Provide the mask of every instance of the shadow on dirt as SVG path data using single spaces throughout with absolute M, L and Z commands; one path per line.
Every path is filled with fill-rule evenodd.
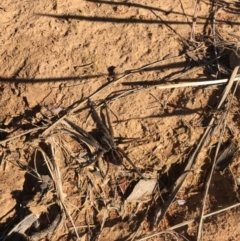
M 126 18 L 118 18 L 102 17 L 94 16 L 96 17 L 77 15 L 59 15 L 40 13 L 36 13 L 36 15 L 46 17 L 50 17 L 60 19 L 64 19 L 68 21 L 70 19 L 80 20 L 84 21 L 95 22 L 106 22 L 120 24 L 124 23 L 141 24 L 157 24 L 159 25 L 164 24 L 168 24 L 168 25 L 172 24 L 185 25 L 189 25 L 189 23 L 184 21 L 165 21 L 153 19 L 147 20 L 142 19 Z M 228 21 L 227 23 L 231 25 L 240 25 L 240 22 L 236 22 Z M 206 23 L 204 22 L 200 22 L 199 20 L 198 24 L 200 25 L 204 25 Z M 220 23 L 226 23 L 226 21 L 220 20 L 217 21 Z
M 8 233 L 26 217 L 31 213 L 30 207 L 38 208 L 38 203 L 41 207 L 40 203 L 43 197 L 48 190 L 47 184 L 43 181 L 46 176 L 50 176 L 48 169 L 40 152 L 37 152 L 32 155 L 32 158 L 25 169 L 26 169 L 25 179 L 22 190 L 16 190 L 12 192 L 12 198 L 16 200 L 16 204 L 13 209 L 8 212 L 12 212 L 15 208 L 15 215 L 7 220 L 6 222 L 1 224 L 4 228 L 0 235 L 3 240 L 17 240 L 15 241 L 26 240 L 21 233 L 11 232 L 8 237 Z M 47 212 L 40 215 L 38 219 L 34 224 L 29 226 L 25 233 L 30 236 L 48 227 L 49 223 L 52 223 L 55 218 L 60 211 L 59 207 L 56 203 L 46 207 Z M 47 145 L 41 147 L 49 152 Z M 42 213 L 41 209 L 39 209 L 39 213 Z
M 14 241 L 12 240 L 17 241 L 27 241 L 28 239 L 23 235 L 19 233 L 15 232 L 14 232 L 10 235 L 9 236 L 6 240 L 7 241 Z
M 71 81 L 74 81 L 85 80 L 97 78 L 104 76 L 108 76 L 108 74 L 103 74 L 99 75 L 95 75 L 77 76 L 73 76 L 59 77 L 51 78 L 53 77 L 45 78 L 32 78 L 34 79 L 28 78 L 21 78 L 13 77 L 8 78 L 2 77 L 0 75 L 0 82 L 13 83 L 11 82 L 22 83 L 33 83 L 31 84 L 37 83 L 41 83 L 48 82 L 46 83 L 53 82 Z
M 113 6 L 113 10 L 116 11 L 118 6 L 125 6 L 129 8 L 132 7 L 144 9 L 159 12 L 161 12 L 166 15 L 171 14 L 183 15 L 187 17 L 192 17 L 192 15 L 190 15 L 183 13 L 173 11 L 173 9 L 168 10 L 168 11 L 158 8 L 146 5 L 144 5 L 127 1 L 128 2 L 116 2 L 106 1 L 86 0 L 86 1 L 95 3 L 100 4 L 114 5 Z M 240 3 L 234 2 L 236 3 L 230 4 L 232 3 L 223 2 L 222 5 L 223 8 L 224 6 L 224 11 L 235 14 L 239 14 L 240 7 Z M 198 16 L 199 19 L 205 19 L 204 17 Z M 220 3 L 219 1 L 219 6 L 221 6 Z

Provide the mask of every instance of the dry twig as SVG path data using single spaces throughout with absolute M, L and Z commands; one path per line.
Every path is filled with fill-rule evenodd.
M 199 142 L 194 152 L 190 158 L 187 165 L 184 170 L 182 175 L 178 178 L 170 195 L 167 201 L 162 205 L 164 206 L 160 207 L 157 213 L 157 217 L 155 219 L 155 223 L 157 224 L 160 222 L 167 211 L 170 205 L 173 201 L 176 195 L 180 189 L 187 175 L 192 168 L 193 164 L 196 162 L 197 158 L 199 152 L 203 146 L 205 141 L 213 127 L 215 122 L 216 118 L 217 117 L 213 116 L 209 124 Z M 233 72 L 231 77 L 224 91 L 221 99 L 217 107 L 217 110 L 220 109 L 228 94 L 231 88 L 235 78 L 238 71 L 238 67 L 236 67 Z
M 212 166 L 211 171 L 208 177 L 206 185 L 205 190 L 203 201 L 203 205 L 201 211 L 200 220 L 198 230 L 198 234 L 197 241 L 200 241 L 202 237 L 203 219 L 206 202 L 207 197 L 213 173 L 218 155 L 219 150 L 222 142 L 223 134 L 224 134 L 227 121 L 227 116 L 230 108 L 230 104 L 229 103 L 229 107 L 224 117 L 224 122 L 218 143 L 215 154 Z M 218 106 L 218 110 L 221 107 L 224 101 L 229 93 L 234 82 L 235 76 L 237 75 L 239 67 L 236 67 L 233 72 L 228 84 L 226 87 L 221 100 Z M 238 85 L 238 83 L 235 88 L 234 92 L 234 94 Z
M 22 136 L 26 135 L 30 133 L 32 133 L 39 130 L 47 128 L 45 127 L 36 127 L 38 128 L 34 128 L 24 132 L 17 135 L 4 140 L 0 141 L 0 144 L 4 144 L 5 143 L 13 140 Z
M 189 220 L 178 224 L 171 227 L 163 231 L 158 232 L 147 236 L 142 238 L 136 239 L 134 240 L 137 241 L 142 241 L 147 240 L 151 238 L 155 237 L 166 232 L 167 231 L 174 230 L 187 225 L 196 221 L 201 217 L 195 217 L 197 218 L 191 219 Z M 232 209 L 240 206 L 240 203 L 235 204 L 228 207 L 224 208 L 214 212 L 208 213 L 210 214 L 206 214 L 202 217 L 205 219 L 205 218 L 213 216 L 221 213 Z
M 194 13 L 192 27 L 190 39 L 191 42 L 194 42 L 195 40 L 195 30 L 197 18 L 197 14 L 200 1 L 201 0 L 196 0 L 196 3 Z
M 42 154 L 45 162 L 51 175 L 52 179 L 54 182 L 58 199 L 59 202 L 62 208 L 62 210 L 64 210 L 67 216 L 71 222 L 73 226 L 78 240 L 80 240 L 76 227 L 70 213 L 69 212 L 65 204 L 64 198 L 65 200 L 65 194 L 63 193 L 62 186 L 61 175 L 59 167 L 56 162 L 54 158 L 52 161 L 52 163 L 49 158 L 44 151 L 40 148 L 39 149 L 39 150 Z M 52 152 L 53 157 L 55 157 L 55 151 L 53 142 L 54 141 L 49 138 L 49 143 L 51 144 Z
M 29 228 L 30 228 L 33 223 L 38 219 L 38 216 L 33 214 L 30 214 L 27 216 L 12 229 L 6 236 L 6 237 L 1 240 L 4 241 L 8 239 L 10 237 L 16 239 L 16 235 L 14 238 L 14 234 L 19 234 L 17 235 L 21 234 L 24 235 L 25 231 Z
M 218 53 L 216 41 L 216 21 L 217 15 L 219 12 L 223 7 L 219 7 L 219 8 L 216 7 L 213 17 L 213 24 L 212 28 L 213 34 L 214 52 L 216 60 L 217 66 L 217 72 L 216 76 L 219 76 L 220 78 L 220 69 L 218 59 Z

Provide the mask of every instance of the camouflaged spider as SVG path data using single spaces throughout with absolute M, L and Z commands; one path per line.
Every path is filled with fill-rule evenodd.
M 77 130 L 80 135 L 78 135 L 78 138 L 85 143 L 93 147 L 97 150 L 95 157 L 92 162 L 85 165 L 87 166 L 97 161 L 103 156 L 106 161 L 111 163 L 115 165 L 122 165 L 123 159 L 124 158 L 129 162 L 139 175 L 143 178 L 144 178 L 140 171 L 137 168 L 134 164 L 128 157 L 122 149 L 117 146 L 114 140 L 113 131 L 110 121 L 110 119 L 106 102 L 104 102 L 104 104 L 106 111 L 106 118 L 108 127 L 106 126 L 97 113 L 95 108 L 92 102 L 89 100 L 88 102 L 90 106 L 92 113 L 93 120 L 96 122 L 98 130 L 98 137 L 94 138 L 91 134 L 87 132 L 80 127 L 75 125 L 69 121 L 65 119 L 75 130 Z

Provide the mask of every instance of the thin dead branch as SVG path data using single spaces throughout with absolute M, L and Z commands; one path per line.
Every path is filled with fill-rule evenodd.
M 11 237 L 13 241 L 14 238 L 15 237 L 10 235 L 14 235 L 14 233 L 20 234 L 24 235 L 25 231 L 29 228 L 30 228 L 33 223 L 39 218 L 38 216 L 33 214 L 30 214 L 27 216 L 12 229 L 6 236 L 2 241 L 4 241 L 8 239 L 10 237 Z
M 171 58 L 158 60 L 151 63 L 147 64 L 135 69 L 126 70 L 123 74 L 118 74 L 120 75 L 119 78 L 118 78 L 111 82 L 104 85 L 88 96 L 88 98 L 87 98 L 82 101 L 76 106 L 67 113 L 65 114 L 55 122 L 46 129 L 42 134 L 42 136 L 46 137 L 49 133 L 52 130 L 60 123 L 64 120 L 63 119 L 72 114 L 76 112 L 85 104 L 86 104 L 89 98 L 93 98 L 94 97 L 98 94 L 110 87 L 114 84 L 118 83 L 121 79 L 126 77 L 133 73 L 135 73 L 143 70 L 158 63 L 158 64 L 164 62 L 168 61 L 173 59 L 180 58 L 184 57 L 186 55 L 182 55 L 180 56 L 176 56 Z M 1 141 L 0 143 L 1 145 Z
M 213 17 L 213 23 L 212 27 L 213 35 L 213 40 L 214 52 L 216 60 L 217 68 L 217 72 L 216 76 L 218 77 L 219 76 L 220 78 L 220 70 L 218 58 L 218 54 L 217 45 L 216 40 L 217 42 L 216 29 L 216 21 L 217 15 L 223 7 L 216 7 Z
M 191 31 L 190 42 L 195 42 L 195 31 L 197 19 L 197 14 L 199 6 L 200 0 L 196 0 L 195 8 L 193 18 L 192 29 Z
M 45 162 L 51 175 L 52 179 L 54 182 L 58 199 L 59 203 L 61 207 L 64 211 L 66 215 L 69 219 L 73 226 L 78 240 L 80 240 L 78 233 L 73 220 L 70 213 L 67 208 L 65 204 L 65 195 L 63 192 L 60 170 L 55 160 L 50 161 L 49 157 L 46 154 L 40 147 L 39 150 L 42 154 Z M 50 137 L 48 140 L 51 145 L 52 153 L 53 157 L 55 157 L 55 155 L 54 142 L 50 140 Z
M 229 104 L 228 109 L 225 114 L 224 117 L 224 121 L 220 135 L 214 158 L 209 176 L 208 176 L 206 185 L 205 190 L 201 212 L 199 224 L 198 231 L 197 241 L 199 241 L 202 239 L 203 219 L 206 202 L 209 189 L 213 173 L 217 159 L 219 150 L 222 143 L 222 139 L 225 132 L 227 121 L 228 118 L 227 118 L 230 108 L 232 101 L 232 99 L 231 100 Z M 229 94 L 235 78 L 238 72 L 239 66 L 234 69 L 234 70 L 227 86 L 226 87 L 221 100 L 218 107 L 220 108 L 222 105 L 228 94 Z M 232 98 L 233 98 L 234 95 L 236 91 L 237 85 L 238 87 L 238 81 L 234 91 L 233 94 Z
M 137 241 L 142 241 L 147 240 L 149 239 L 157 236 L 164 233 L 164 232 L 177 229 L 192 223 L 197 221 L 201 217 L 196 217 L 196 218 L 188 220 L 173 226 L 163 231 L 158 232 L 147 236 L 142 238 L 136 239 L 134 240 Z M 205 219 L 205 218 L 213 216 L 224 212 L 240 206 L 240 203 L 238 203 L 233 205 L 232 205 L 228 207 L 221 209 L 217 211 L 212 212 L 208 214 L 206 214 L 202 217 Z
M 3 144 L 18 138 L 26 135 L 30 133 L 31 133 L 35 132 L 39 130 L 46 129 L 46 127 L 36 127 L 38 128 L 34 128 L 24 132 L 17 135 L 4 140 L 0 141 L 0 144 Z
M 169 89 L 174 88 L 191 87 L 199 86 L 212 85 L 218 85 L 223 84 L 228 82 L 228 79 L 220 79 L 218 80 L 210 80 L 200 81 L 190 82 L 174 84 L 158 85 L 157 86 L 158 89 Z M 238 76 L 234 78 L 234 81 L 238 81 L 240 77 L 240 76 Z
M 32 235 L 30 238 L 32 239 L 30 240 L 36 241 L 40 240 L 45 237 L 47 236 L 47 237 L 50 241 L 52 236 L 53 236 L 54 232 L 56 229 L 61 220 L 61 216 L 62 215 L 58 214 L 51 224 L 45 229 L 40 232 L 37 233 Z
M 162 219 L 173 201 L 176 195 L 180 189 L 187 175 L 192 168 L 197 159 L 197 157 L 207 138 L 214 125 L 216 118 L 214 115 L 210 121 L 210 122 L 203 135 L 199 141 L 194 152 L 190 158 L 187 165 L 184 170 L 182 175 L 178 178 L 170 195 L 168 199 L 163 205 L 164 206 L 160 207 L 157 213 L 161 212 L 158 218 L 159 219 L 155 219 L 155 224 L 159 224 L 159 223 Z M 234 70 L 230 79 L 224 90 L 223 94 L 217 108 L 218 111 L 220 109 L 228 94 L 233 84 L 238 71 L 238 67 L 237 66 Z

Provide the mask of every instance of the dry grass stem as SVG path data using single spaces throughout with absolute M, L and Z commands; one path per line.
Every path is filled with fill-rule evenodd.
M 196 0 L 195 8 L 193 18 L 192 28 L 191 32 L 190 41 L 193 42 L 195 41 L 195 30 L 197 19 L 197 14 L 200 1 L 201 0 Z
M 39 130 L 46 129 L 46 127 L 36 127 L 38 128 L 34 128 L 24 132 L 17 135 L 4 140 L 0 141 L 0 144 L 2 144 L 6 143 L 15 139 L 26 135 L 30 133 L 32 133 Z
M 218 7 L 216 7 L 213 17 L 213 24 L 212 28 L 213 36 L 213 40 L 214 52 L 216 60 L 217 68 L 217 72 L 216 76 L 219 76 L 220 70 L 220 68 L 218 58 L 218 54 L 217 45 L 216 40 L 217 42 L 216 29 L 216 21 L 217 15 L 222 8 L 223 7 L 216 8 Z
M 220 148 L 220 147 L 222 143 L 222 139 L 224 134 L 227 122 L 227 116 L 230 109 L 231 104 L 231 100 L 225 115 L 224 116 L 224 121 L 220 135 L 220 136 L 216 150 L 210 173 L 207 179 L 205 190 L 201 212 L 199 224 L 198 231 L 197 241 L 199 241 L 202 239 L 203 219 L 206 202 L 207 197 L 213 173 Z M 218 106 L 218 110 L 220 108 L 228 95 L 229 94 L 234 82 L 235 76 L 237 75 L 239 68 L 239 66 L 235 68 L 229 81 L 224 91 L 220 102 Z M 238 83 L 235 88 L 234 92 L 234 94 L 238 85 Z
M 168 209 L 170 205 L 173 201 L 175 197 L 182 185 L 188 173 L 192 168 L 193 164 L 196 162 L 199 152 L 203 146 L 205 141 L 209 134 L 212 128 L 216 118 L 214 115 L 210 121 L 210 122 L 203 135 L 199 141 L 194 152 L 190 158 L 187 165 L 184 170 L 182 175 L 178 178 L 170 195 L 168 199 L 163 205 L 163 206 L 159 208 L 161 209 L 161 213 L 156 221 L 156 225 L 157 224 L 161 221 Z M 238 71 L 238 67 L 237 66 L 234 70 L 232 75 L 227 85 L 224 90 L 223 94 L 217 108 L 219 110 L 225 100 L 230 90 L 235 79 L 236 75 Z
M 174 84 L 161 85 L 157 85 L 157 88 L 160 89 L 169 89 L 174 88 L 191 87 L 201 86 L 210 85 L 218 85 L 223 84 L 228 82 L 228 79 L 221 79 L 217 80 L 212 80 L 200 81 L 190 82 Z M 238 76 L 234 78 L 234 81 L 238 81 L 240 77 L 240 76 Z
M 143 241 L 157 236 L 166 232 L 167 231 L 174 230 L 182 227 L 197 221 L 201 217 L 196 217 L 196 218 L 188 220 L 173 226 L 163 231 L 158 232 L 147 236 L 142 238 L 136 239 L 133 241 Z M 228 211 L 234 208 L 236 208 L 240 206 L 240 203 L 238 203 L 233 205 L 232 205 L 228 207 L 221 209 L 217 211 L 212 212 L 203 216 L 204 219 L 208 217 L 209 217 L 222 213 L 226 211 Z
M 211 239 L 213 235 L 216 240 L 237 239 L 236 223 L 240 209 L 240 130 L 239 125 L 240 101 L 238 97 L 240 77 L 240 42 L 239 5 L 230 1 L 175 0 L 169 3 L 161 1 L 124 1 L 96 0 L 79 1 L 76 9 L 71 0 L 59 5 L 59 1 L 36 1 L 28 6 L 27 1 L 3 1 L 0 11 L 4 32 L 0 37 L 0 42 L 4 44 L 5 50 L 0 48 L 2 67 L 0 73 L 0 85 L 2 109 L 0 132 L 0 198 L 0 240 L 66 240 L 85 241 L 124 240 L 133 241 L 154 240 L 189 241 L 186 237 L 199 241 Z
M 73 226 L 78 240 L 80 240 L 78 233 L 73 220 L 70 213 L 67 208 L 64 201 L 65 197 L 65 195 L 63 192 L 62 184 L 61 179 L 61 175 L 59 167 L 56 162 L 54 158 L 53 158 L 51 162 L 49 158 L 46 154 L 40 147 L 39 149 L 43 156 L 46 164 L 51 175 L 52 179 L 54 182 L 58 199 L 60 205 L 62 209 L 66 214 Z M 48 141 L 51 145 L 52 153 L 53 157 L 55 157 L 54 141 L 49 138 Z
M 23 235 L 28 228 L 30 228 L 33 223 L 39 218 L 38 216 L 33 214 L 30 214 L 27 216 L 12 229 L 5 237 L 1 237 L 3 238 L 2 241 L 3 241 L 7 240 L 10 235 L 14 233 L 18 233 L 19 235 L 21 234 Z

